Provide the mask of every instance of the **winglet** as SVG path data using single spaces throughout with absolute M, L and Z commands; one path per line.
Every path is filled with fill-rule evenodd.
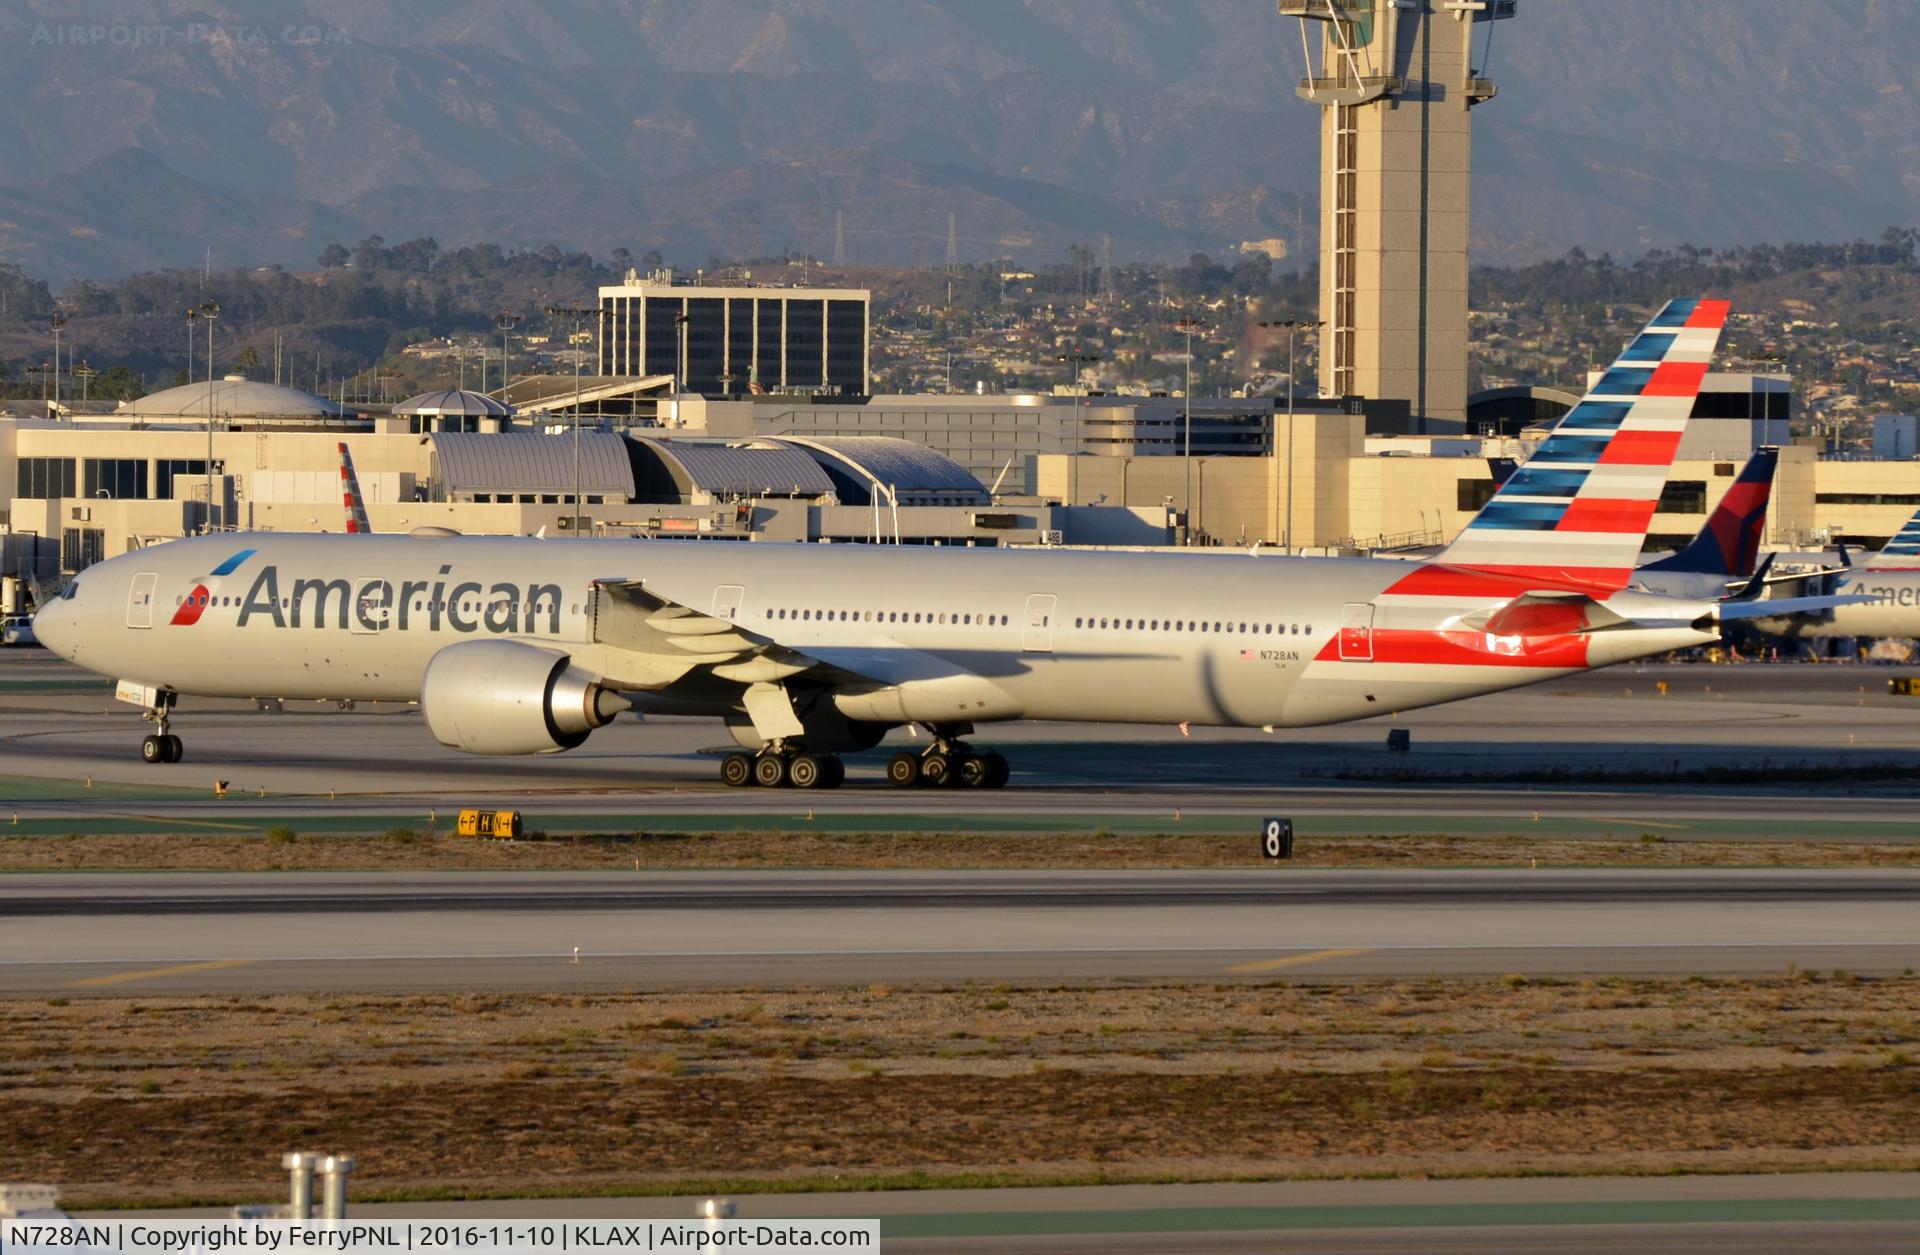
M 1619 589 L 1630 580 L 1666 480 L 1729 310 L 1726 300 L 1684 299 L 1671 301 L 1657 314 L 1519 470 L 1499 487 L 1491 501 L 1436 560 L 1441 564 L 1521 577 L 1576 581 Z
M 337 446 L 340 462 L 340 471 L 343 502 L 346 519 L 346 531 L 350 534 L 371 534 L 371 529 L 362 492 L 352 461 L 347 442 L 341 441 Z

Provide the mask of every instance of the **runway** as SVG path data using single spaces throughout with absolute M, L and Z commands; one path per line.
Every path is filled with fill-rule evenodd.
M 850 788 L 823 794 L 719 788 L 712 750 L 727 738 L 712 720 L 620 721 L 568 755 L 478 760 L 436 745 L 416 711 L 402 706 L 343 711 L 311 704 L 267 714 L 244 702 L 183 700 L 177 727 L 189 746 L 185 763 L 159 768 L 137 761 L 141 721 L 97 680 L 37 650 L 0 657 L 0 834 L 27 835 L 88 831 L 256 831 L 294 819 L 309 834 L 422 826 L 466 805 L 515 806 L 546 831 L 777 828 L 806 822 L 845 829 L 1154 830 L 1248 831 L 1262 815 L 1289 815 L 1304 833 L 1533 833 L 1562 836 L 1884 841 L 1920 837 L 1913 815 L 1920 770 L 1920 701 L 1888 696 L 1885 668 L 1796 666 L 1622 668 L 1439 708 L 1335 727 L 1276 731 L 1016 724 L 983 728 L 974 740 L 1003 749 L 1015 764 L 1015 786 L 1003 792 L 893 791 L 880 781 L 883 753 L 850 758 Z M 1390 755 L 1383 746 L 1389 727 L 1412 732 L 1413 752 Z
M 1920 872 L 1896 870 L 1347 871 L 1263 868 L 1240 872 L 809 872 L 303 875 L 50 875 L 0 881 L 0 993 L 249 993 L 332 989 L 400 990 L 858 984 L 1040 978 L 1094 980 L 1400 977 L 1462 973 L 1734 973 L 1810 968 L 1897 972 L 1920 962 Z

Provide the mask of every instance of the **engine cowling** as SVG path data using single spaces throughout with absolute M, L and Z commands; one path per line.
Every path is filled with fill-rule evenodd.
M 429 728 L 442 744 L 480 755 L 522 755 L 562 751 L 580 746 L 592 731 L 611 721 L 628 703 L 616 693 L 602 687 L 597 678 L 574 666 L 567 654 L 509 641 L 472 641 L 450 646 L 433 655 L 423 679 L 420 700 Z

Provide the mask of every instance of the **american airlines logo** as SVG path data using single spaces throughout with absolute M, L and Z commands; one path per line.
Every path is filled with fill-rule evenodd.
M 440 566 L 435 579 L 393 581 L 383 578 L 295 578 L 284 582 L 275 563 L 262 567 L 238 605 L 237 626 L 244 628 L 259 619 L 277 629 L 350 629 L 366 633 L 420 629 L 468 634 L 514 635 L 543 632 L 556 635 L 560 632 L 562 589 L 560 585 L 454 580 L 452 564 Z M 198 622 L 222 582 L 258 551 L 248 549 L 225 561 L 212 575 L 201 580 L 173 618 L 174 625 L 189 626 Z
M 176 611 L 171 621 L 173 626 L 191 626 L 197 623 L 225 578 L 232 574 L 258 551 L 254 549 L 246 549 L 238 552 L 222 563 L 209 574 L 196 581 L 193 589 Z

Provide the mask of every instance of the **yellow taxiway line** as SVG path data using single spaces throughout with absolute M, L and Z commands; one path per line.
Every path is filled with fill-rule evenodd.
M 100 988 L 165 977 L 234 968 L 251 964 L 256 960 L 242 959 L 190 963 L 118 973 L 88 978 L 73 982 L 74 988 Z
M 1227 969 L 1230 973 L 1243 974 L 1259 973 L 1301 966 L 1331 959 L 1363 955 L 1371 952 L 1373 948 L 1332 948 L 1237 965 Z

